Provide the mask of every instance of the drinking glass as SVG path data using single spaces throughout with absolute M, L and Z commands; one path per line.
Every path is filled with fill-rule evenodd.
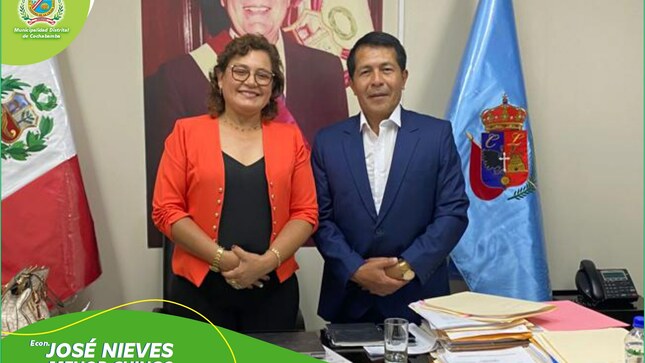
M 385 355 L 384 357 L 385 363 L 408 363 L 408 358 L 407 350 L 408 348 L 408 328 L 409 324 L 407 320 L 402 318 L 389 318 L 384 321 L 384 341 Z

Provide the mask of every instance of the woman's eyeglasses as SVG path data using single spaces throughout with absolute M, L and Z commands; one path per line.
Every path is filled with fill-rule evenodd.
M 233 79 L 240 82 L 245 82 L 250 76 L 251 72 L 246 66 L 236 65 L 231 66 L 231 72 Z M 265 70 L 260 69 L 254 72 L 254 79 L 257 84 L 261 86 L 266 86 L 270 84 L 273 80 L 274 74 Z

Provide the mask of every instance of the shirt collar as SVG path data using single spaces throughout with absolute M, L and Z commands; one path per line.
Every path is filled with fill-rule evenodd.
M 399 104 L 388 118 L 382 121 L 388 120 L 392 122 L 399 128 L 401 127 L 401 105 Z M 367 121 L 366 117 L 362 111 L 360 114 L 360 121 L 359 130 L 365 130 L 365 128 L 369 128 L 369 125 Z

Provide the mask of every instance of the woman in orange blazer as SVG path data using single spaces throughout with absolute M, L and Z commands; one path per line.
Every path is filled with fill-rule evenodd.
M 209 100 L 210 114 L 178 120 L 167 140 L 160 164 L 153 196 L 153 219 L 157 227 L 176 244 L 172 259 L 173 277 L 169 293 L 171 299 L 195 309 L 216 325 L 242 332 L 291 329 L 295 327 L 299 298 L 297 279 L 294 273 L 298 267 L 294 257 L 296 251 L 309 237 L 317 226 L 317 208 L 314 181 L 309 159 L 310 151 L 296 125 L 276 119 L 277 105 L 283 92 L 284 78 L 277 49 L 260 35 L 246 35 L 232 41 L 220 56 L 211 77 L 212 91 Z M 199 319 L 192 311 L 170 304 L 172 314 Z

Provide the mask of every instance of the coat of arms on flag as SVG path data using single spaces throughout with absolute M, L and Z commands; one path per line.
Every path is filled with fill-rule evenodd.
M 24 91 L 31 85 L 11 76 L 2 79 L 2 140 L 0 157 L 5 160 L 10 159 L 24 161 L 33 153 L 41 151 L 47 147 L 46 140 L 53 128 L 53 117 L 42 113 L 55 109 L 59 102 L 49 87 L 42 83 L 32 88 L 29 97 Z M 26 131 L 26 137 L 22 134 Z
M 536 190 L 535 183 L 529 180 L 530 172 L 530 164 L 528 154 L 528 136 L 523 127 L 527 114 L 526 110 L 520 107 L 509 104 L 508 97 L 504 94 L 502 104 L 496 107 L 484 110 L 481 114 L 481 121 L 485 130 L 481 135 L 481 146 L 477 144 L 471 134 L 467 134 L 471 142 L 471 158 L 470 177 L 471 187 L 476 196 L 484 200 L 490 200 L 495 198 L 508 188 L 526 185 L 515 192 L 509 199 L 520 199 Z

